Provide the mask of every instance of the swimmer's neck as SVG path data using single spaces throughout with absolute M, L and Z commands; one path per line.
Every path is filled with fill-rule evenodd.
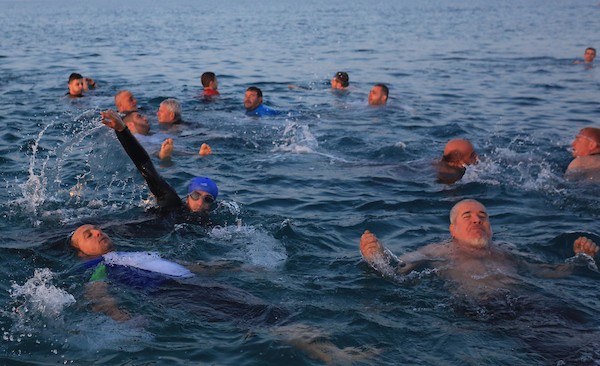
M 476 245 L 455 240 L 452 240 L 450 246 L 454 251 L 461 254 L 461 255 L 465 255 L 475 257 L 482 257 L 491 255 L 493 250 L 490 242 L 483 243 Z

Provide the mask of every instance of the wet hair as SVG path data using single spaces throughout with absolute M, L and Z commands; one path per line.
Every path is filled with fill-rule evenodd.
M 205 87 L 209 87 L 210 82 L 211 82 L 215 81 L 216 77 L 215 73 L 211 72 L 204 72 L 201 76 L 201 82 L 204 88 Z
M 175 119 L 176 120 L 180 120 L 181 118 L 181 106 L 179 102 L 175 99 L 171 98 L 165 100 L 160 103 L 160 105 L 164 105 L 168 110 L 174 113 Z
M 248 87 L 246 91 L 252 91 L 256 92 L 257 96 L 258 97 L 262 98 L 263 97 L 261 89 L 257 88 L 259 87 L 252 86 L 250 87 Z
M 348 87 L 349 85 L 349 77 L 348 73 L 344 72 L 337 72 L 335 75 L 335 79 L 341 83 L 343 87 Z
M 376 87 L 380 87 L 382 91 L 386 97 L 387 98 L 389 93 L 389 89 L 388 88 L 385 84 L 380 83 L 373 86 Z
M 74 80 L 83 79 L 83 76 L 81 74 L 77 73 L 73 73 L 69 75 L 69 81 L 67 82 L 71 83 Z
M 463 199 L 454 205 L 451 210 L 449 215 L 450 221 L 451 224 L 455 224 L 456 218 L 458 214 L 458 207 L 464 203 L 475 203 L 479 204 L 485 208 L 485 206 L 480 202 L 476 200 L 472 199 Z

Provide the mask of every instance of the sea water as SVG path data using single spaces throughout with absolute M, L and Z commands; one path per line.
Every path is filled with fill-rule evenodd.
M 1 363 L 287 365 L 321 364 L 281 336 L 302 329 L 319 341 L 361 354 L 356 364 L 482 365 L 547 364 L 597 364 L 600 360 L 593 336 L 598 334 L 598 279 L 592 263 L 584 262 L 574 276 L 546 281 L 524 277 L 524 298 L 501 294 L 485 306 L 455 297 L 435 271 L 424 270 L 404 281 L 380 275 L 362 261 L 357 242 L 365 229 L 373 230 L 393 253 L 400 254 L 448 238 L 448 211 L 462 198 L 476 198 L 488 207 L 496 240 L 513 244 L 528 261 L 561 263 L 573 256 L 568 247 L 580 233 L 600 233 L 598 186 L 566 182 L 562 175 L 571 158 L 569 144 L 581 127 L 598 126 L 599 67 L 573 64 L 587 46 L 599 47 L 600 6 L 590 1 L 335 1 L 189 1 L 1 1 L 0 107 L 1 247 L 0 263 Z M 133 319 L 123 323 L 94 312 L 84 293 L 88 274 L 67 242 L 71 232 L 82 223 L 98 224 L 110 235 L 119 251 L 152 251 L 182 263 L 215 264 L 200 277 L 286 312 L 285 326 L 249 323 L 238 317 L 216 319 L 215 310 L 185 290 L 169 296 L 116 284 L 109 290 Z M 99 111 L 114 107 L 113 95 L 120 89 L 132 90 L 155 135 L 141 139 L 161 174 L 183 198 L 190 177 L 211 176 L 221 190 L 211 227 L 187 223 L 164 223 L 150 209 L 156 204 L 146 185 L 109 128 L 101 125 Z M 437 184 L 431 165 L 450 138 L 469 138 L 482 161 L 468 169 L 463 179 L 452 185 Z M 156 158 L 162 141 L 155 114 L 162 99 L 174 97 L 182 103 L 185 126 L 174 136 L 175 152 L 170 162 Z M 266 104 L 285 113 L 276 118 L 245 117 L 242 101 L 246 87 L 261 87 Z M 66 98 L 68 76 L 73 71 L 95 79 L 99 87 L 77 101 Z M 222 96 L 210 101 L 199 98 L 201 73 L 215 71 Z M 371 86 L 382 81 L 391 88 L 387 107 L 369 108 L 366 99 Z M 350 74 L 349 93 L 331 93 L 328 82 L 338 70 Z M 542 303 L 572 315 L 537 317 L 522 309 Z M 214 154 L 203 158 L 196 154 L 202 142 L 211 145 Z M 351 361 L 334 352 L 332 362 L 345 364 Z M 555 332 L 551 348 L 537 345 Z M 547 348 L 568 352 L 555 358 Z

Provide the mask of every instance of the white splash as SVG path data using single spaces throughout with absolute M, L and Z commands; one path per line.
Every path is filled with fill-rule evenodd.
M 274 268 L 280 266 L 287 260 L 287 256 L 285 248 L 280 242 L 264 231 L 251 226 L 244 225 L 238 220 L 238 225 L 213 228 L 209 233 L 210 237 L 216 240 L 229 242 L 228 244 L 234 246 L 240 251 L 239 255 L 243 257 L 242 260 L 247 263 L 256 266 L 266 268 Z
M 22 285 L 19 285 L 15 283 L 11 286 L 10 295 L 12 299 L 21 299 L 25 302 L 14 310 L 23 317 L 28 312 L 34 315 L 41 315 L 48 318 L 54 318 L 61 314 L 64 308 L 70 306 L 76 302 L 74 297 L 69 293 L 51 284 L 54 274 L 47 268 L 42 269 L 36 269 L 33 276 Z

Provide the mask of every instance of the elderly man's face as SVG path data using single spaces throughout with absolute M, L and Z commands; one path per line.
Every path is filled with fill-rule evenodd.
M 486 208 L 481 204 L 477 202 L 468 201 L 463 203 L 459 204 L 454 222 L 450 226 L 450 232 L 455 242 L 464 246 L 476 249 L 481 249 L 488 246 L 492 237 L 492 231 Z
M 250 90 L 245 92 L 244 102 L 244 106 L 248 111 L 253 110 L 257 108 L 261 103 L 262 105 L 262 97 L 259 97 L 256 91 L 254 91 Z
M 157 118 L 159 123 L 171 123 L 175 122 L 175 114 L 167 107 L 163 104 L 161 104 L 158 111 L 157 112 Z
M 71 238 L 71 243 L 82 255 L 89 256 L 99 256 L 107 253 L 112 250 L 112 241 L 102 230 L 93 225 L 86 224 L 79 227 L 74 233 Z
M 598 145 L 593 139 L 581 132 L 575 137 L 571 145 L 572 147 L 572 155 L 575 157 L 589 156 Z
M 121 112 L 127 112 L 136 111 L 137 109 L 137 100 L 136 100 L 131 92 L 125 92 L 120 94 L 117 98 L 116 105 L 118 111 Z

